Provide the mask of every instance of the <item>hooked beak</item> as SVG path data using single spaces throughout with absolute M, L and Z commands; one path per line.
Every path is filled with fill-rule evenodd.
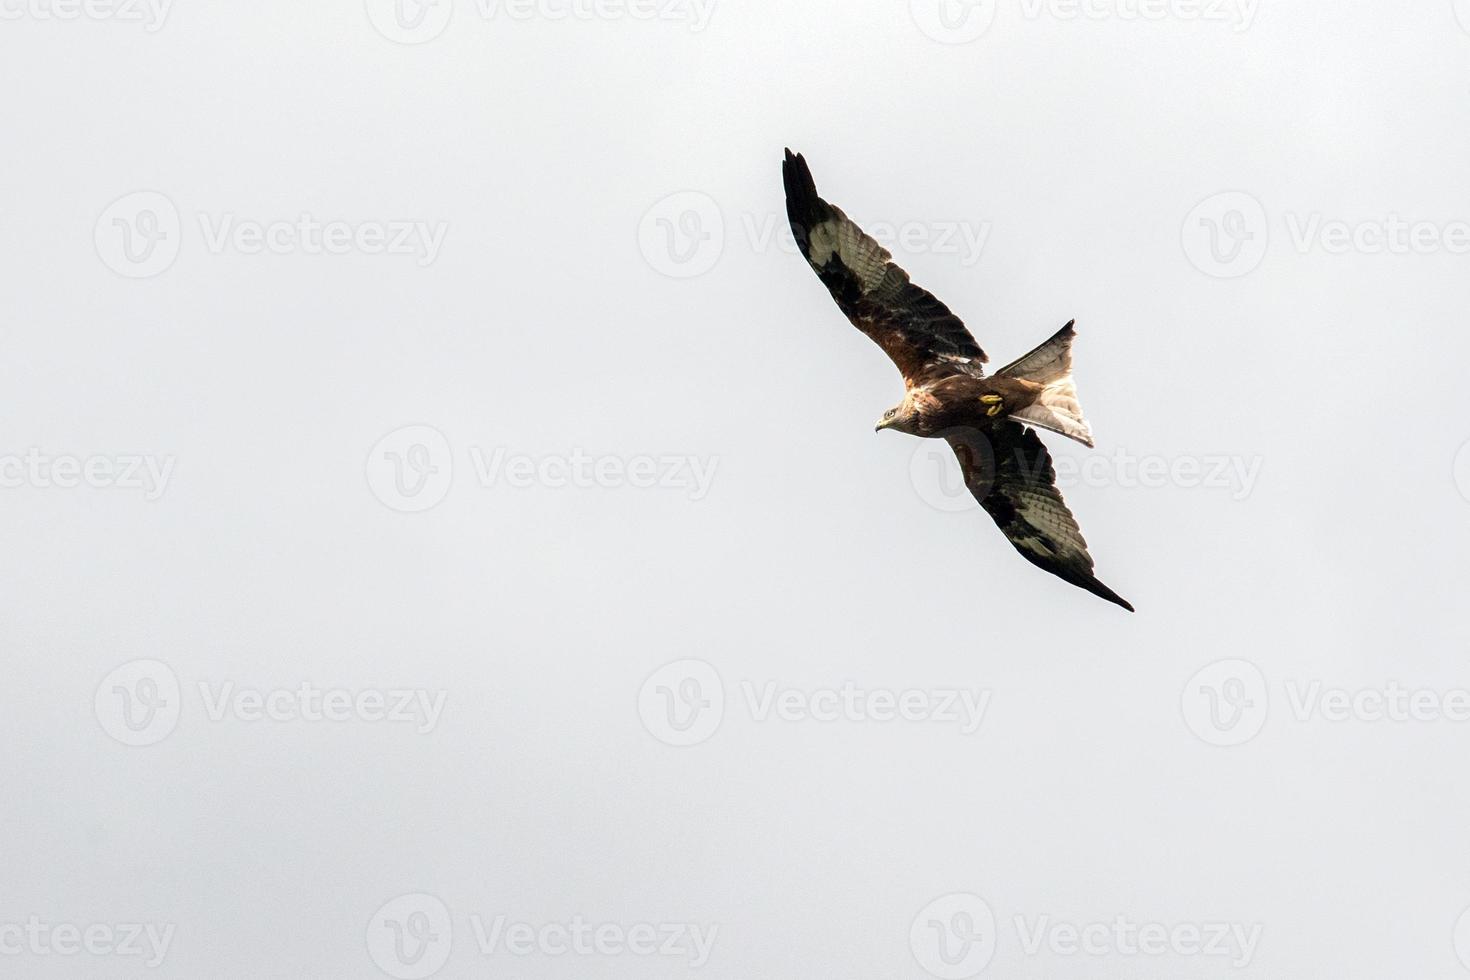
M 891 425 L 893 421 L 892 419 L 881 419 L 874 429 L 875 433 L 883 430 Z

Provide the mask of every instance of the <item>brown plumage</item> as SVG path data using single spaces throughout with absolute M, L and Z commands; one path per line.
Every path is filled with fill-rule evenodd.
M 1055 431 L 1092 447 L 1091 431 L 1082 414 L 1071 375 L 1071 346 L 1076 333 L 1071 322 L 1033 351 L 988 377 L 982 369 L 988 358 L 957 316 L 935 297 L 913 283 L 888 252 L 834 206 L 820 198 L 805 159 L 787 150 L 783 170 L 789 220 L 798 246 L 843 313 L 890 357 L 904 378 L 904 400 L 885 414 L 877 426 L 923 437 L 944 438 L 956 452 L 968 488 L 1021 555 L 1042 569 L 1131 611 L 1133 607 L 1096 578 L 1084 538 L 1057 490 L 1050 456 L 1031 426 Z

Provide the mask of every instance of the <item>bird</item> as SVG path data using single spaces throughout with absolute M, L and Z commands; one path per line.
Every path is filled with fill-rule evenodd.
M 990 360 L 960 319 L 939 299 L 914 283 L 886 250 L 839 209 L 820 197 L 806 159 L 787 148 L 782 168 L 788 217 L 798 248 L 850 322 L 879 346 L 898 368 L 905 386 L 903 401 L 883 413 L 874 431 L 892 430 L 920 437 L 944 439 L 954 451 L 968 489 L 1021 556 L 1044 571 L 1132 612 L 1135 607 L 1095 577 L 1093 560 L 1078 525 L 1059 492 L 1051 456 L 1035 430 L 1049 430 L 1093 447 L 1093 437 L 1078 400 L 1071 369 L 1075 319 L 1027 354 L 988 376 L 982 367 Z

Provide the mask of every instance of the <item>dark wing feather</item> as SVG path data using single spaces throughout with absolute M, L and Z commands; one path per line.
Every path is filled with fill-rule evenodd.
M 819 198 L 807 161 L 787 150 L 783 169 L 788 215 L 795 238 L 801 251 L 851 322 L 877 343 L 895 363 L 907 381 L 912 382 L 936 366 L 966 371 L 978 376 L 987 357 L 957 316 L 929 292 L 911 283 L 907 273 L 892 262 L 891 254 L 865 233 L 838 208 Z
M 969 489 L 1021 555 L 1034 564 L 1072 584 L 1132 611 L 1134 607 L 1094 577 L 1094 564 L 1079 528 L 1055 484 L 1056 476 L 1049 453 L 1033 430 L 1010 420 L 994 425 L 988 435 L 972 428 L 953 429 L 944 436 L 955 451 Z

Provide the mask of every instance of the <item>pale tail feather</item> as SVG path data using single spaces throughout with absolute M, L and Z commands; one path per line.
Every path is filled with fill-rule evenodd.
M 1090 427 L 1083 415 L 1072 374 L 1071 347 L 1075 335 L 1074 320 L 1036 349 L 996 373 L 1000 375 L 1036 382 L 1044 386 L 1035 403 L 1009 416 L 1018 421 L 1062 434 L 1091 447 L 1093 443 Z

